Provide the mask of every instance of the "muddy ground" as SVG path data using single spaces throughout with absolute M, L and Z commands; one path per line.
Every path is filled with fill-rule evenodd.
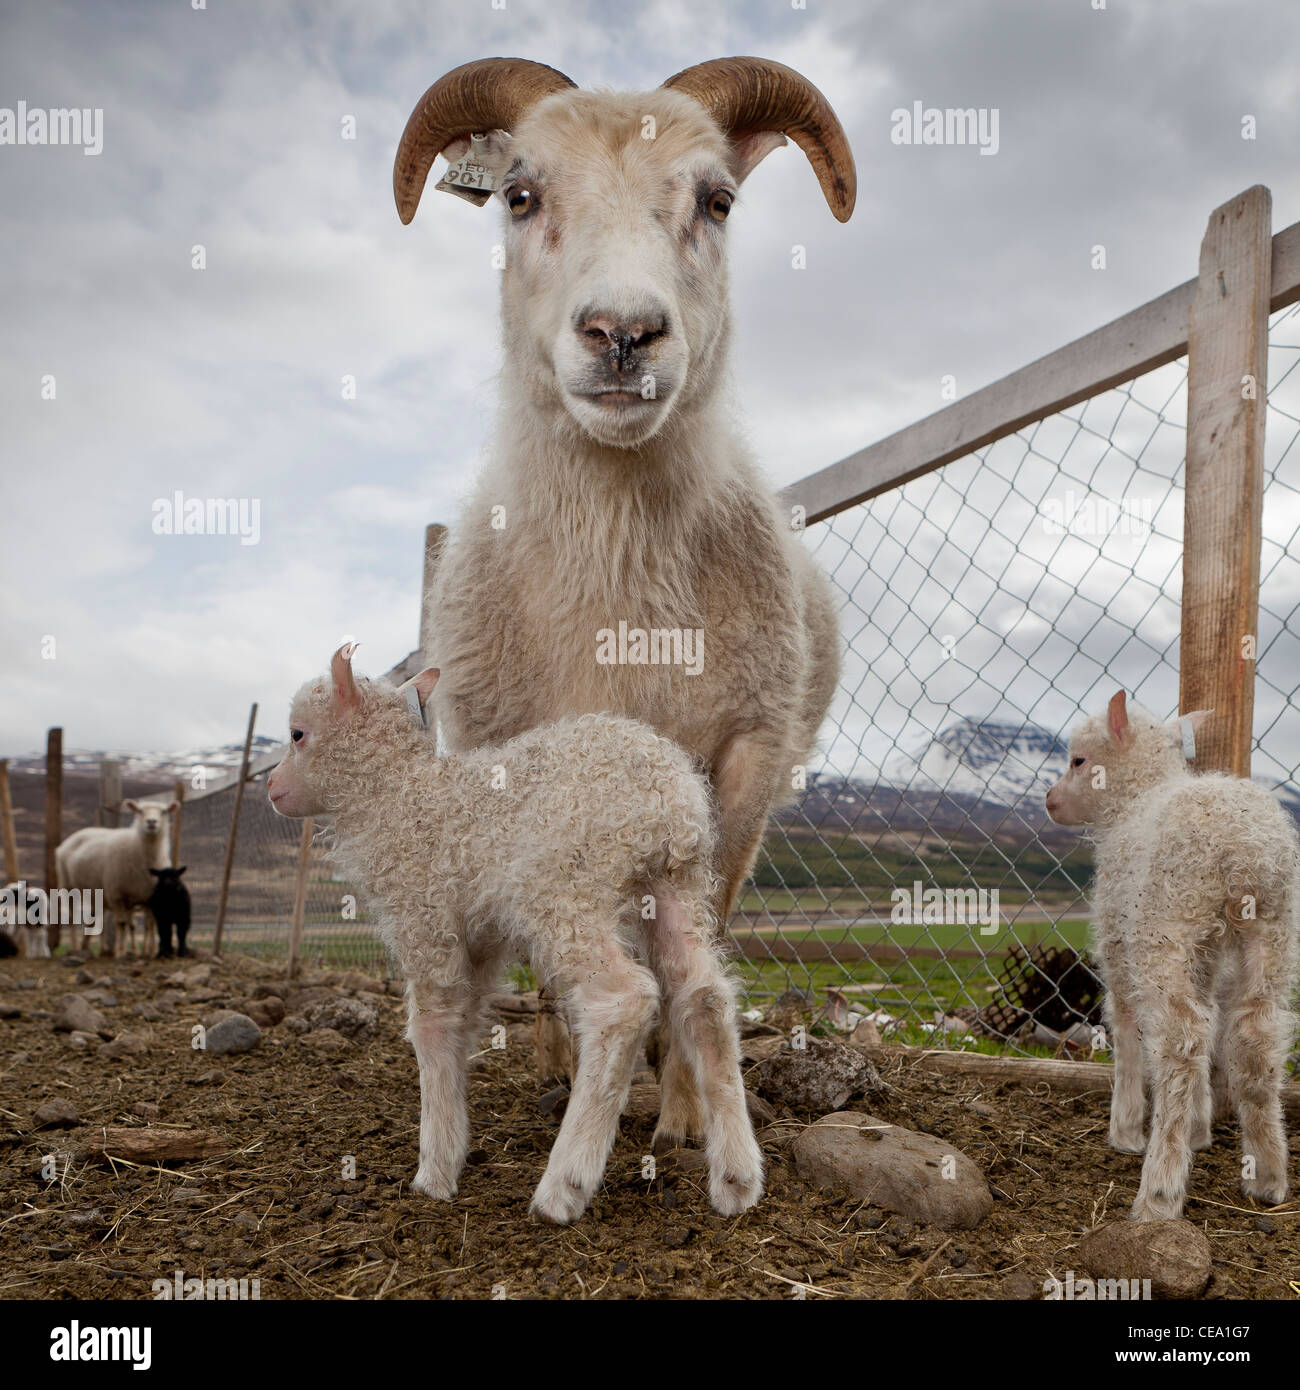
M 438 1205 L 407 1188 L 416 1165 L 418 1084 L 396 981 L 387 994 L 359 990 L 359 976 L 308 975 L 300 984 L 327 998 L 326 985 L 376 1005 L 380 1018 L 370 1039 L 315 1038 L 278 1022 L 252 1052 L 216 1057 L 190 1047 L 193 1025 L 282 982 L 279 966 L 233 956 L 187 987 L 174 977 L 199 961 L 0 961 L 0 1295 L 7 1298 L 151 1298 L 159 1278 L 257 1279 L 260 1298 L 845 1298 L 976 1299 L 1037 1297 L 1050 1270 L 1064 1276 L 1080 1236 L 1095 1222 L 1124 1213 L 1136 1192 L 1141 1160 L 1106 1147 L 1106 1099 L 923 1075 L 896 1060 L 881 1065 L 896 1092 L 853 1107 L 945 1138 L 980 1164 L 995 1192 L 994 1212 L 976 1230 L 944 1232 L 812 1187 L 798 1178 L 785 1148 L 798 1123 L 763 1130 L 769 1190 L 758 1208 L 735 1220 L 713 1214 L 694 1152 L 660 1160 L 655 1178 L 642 1176 L 654 1124 L 646 1096 L 625 1119 L 601 1192 L 585 1219 L 565 1230 L 530 1223 L 526 1207 L 559 1123 L 540 1108 L 528 1022 L 507 1022 L 504 1051 L 483 1045 L 470 1085 L 474 1146 L 455 1202 Z M 1300 1278 L 1300 1203 L 1264 1216 L 1238 1196 L 1235 1128 L 1224 1128 L 1213 1151 L 1196 1157 L 1188 1215 L 1206 1230 L 1215 1258 L 1207 1298 L 1293 1297 L 1288 1281 Z M 148 1124 L 216 1130 L 229 1144 L 221 1157 L 157 1166 L 95 1165 L 74 1156 L 104 1128 Z M 87 993 L 115 1033 L 127 1032 L 148 1044 L 141 1054 L 55 1032 L 50 1017 L 63 993 Z M 68 1128 L 36 1128 L 35 1111 L 53 1098 L 72 1102 L 79 1122 Z M 40 1175 L 45 1156 L 55 1154 L 56 1178 Z M 347 1156 L 355 1160 L 356 1178 L 343 1178 Z

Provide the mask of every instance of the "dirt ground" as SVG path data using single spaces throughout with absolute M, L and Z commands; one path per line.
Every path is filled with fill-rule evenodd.
M 712 1213 L 695 1151 L 659 1159 L 655 1177 L 642 1176 L 654 1126 L 647 1090 L 625 1119 L 600 1193 L 588 1215 L 567 1230 L 533 1224 L 526 1209 L 559 1123 L 538 1104 L 544 1088 L 533 1074 L 530 1023 L 508 1022 L 502 1051 L 483 1045 L 469 1086 L 474 1142 L 459 1194 L 451 1204 L 436 1204 L 407 1188 L 417 1163 L 418 1082 L 396 982 L 387 994 L 358 991 L 359 976 L 310 975 L 298 983 L 325 997 L 325 981 L 378 1007 L 374 1036 L 321 1049 L 279 1022 L 253 1052 L 216 1057 L 190 1047 L 192 1026 L 283 981 L 279 966 L 232 956 L 187 989 L 174 976 L 196 961 L 0 961 L 0 1293 L 6 1298 L 152 1298 L 156 1278 L 257 1279 L 260 1298 L 975 1299 L 1038 1297 L 1049 1270 L 1064 1275 L 1080 1236 L 1096 1221 L 1124 1214 L 1136 1191 L 1141 1159 L 1108 1150 L 1104 1095 L 1068 1096 L 915 1073 L 896 1060 L 884 1066 L 895 1093 L 854 1107 L 952 1142 L 983 1168 L 998 1200 L 976 1230 L 944 1232 L 815 1188 L 798 1178 L 785 1148 L 805 1114 L 761 1132 L 770 1171 L 766 1198 L 738 1220 Z M 1212 1152 L 1196 1156 L 1188 1214 L 1209 1235 L 1215 1264 L 1206 1298 L 1289 1298 L 1300 1271 L 1300 1203 L 1264 1216 L 1239 1197 L 1235 1129 L 1223 1129 Z M 147 1124 L 216 1130 L 229 1144 L 220 1157 L 161 1166 L 96 1165 L 73 1156 L 103 1128 Z M 62 994 L 87 993 L 115 1033 L 128 1032 L 148 1044 L 139 1055 L 104 1055 L 103 1045 L 52 1031 L 51 1014 Z M 52 1098 L 72 1102 L 79 1124 L 38 1130 L 33 1113 Z M 58 1177 L 42 1178 L 42 1161 L 53 1153 Z

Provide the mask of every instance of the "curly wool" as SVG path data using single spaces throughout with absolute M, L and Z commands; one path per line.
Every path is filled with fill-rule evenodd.
M 544 979 L 573 964 L 611 924 L 618 924 L 623 945 L 634 946 L 640 899 L 661 882 L 672 885 L 698 916 L 704 914 L 712 883 L 713 834 L 708 790 L 687 753 L 643 724 L 607 714 L 588 714 L 541 726 L 507 743 L 466 753 L 438 755 L 433 739 L 413 721 L 404 699 L 387 681 L 359 681 L 363 710 L 350 722 L 330 724 L 320 719 L 329 706 L 329 683 L 308 684 L 295 699 L 295 712 L 310 702 L 323 729 L 311 758 L 311 779 L 327 796 L 335 817 L 336 852 L 341 865 L 364 885 L 380 914 L 382 933 L 410 973 L 452 984 L 462 978 L 469 957 L 503 950 L 529 959 Z

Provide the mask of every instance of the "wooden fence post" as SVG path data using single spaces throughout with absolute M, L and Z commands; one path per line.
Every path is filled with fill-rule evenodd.
M 437 523 L 426 526 L 419 645 L 422 658 L 428 659 L 432 636 L 433 610 L 432 598 L 437 572 L 448 535 L 447 527 Z
M 1271 283 L 1271 196 L 1267 188 L 1255 185 L 1212 212 L 1201 248 L 1198 287 L 1189 318 L 1187 433 L 1180 671 L 1180 710 L 1215 709 L 1215 715 L 1196 737 L 1196 768 L 1250 776 L 1261 545 L 1268 336 Z
M 114 759 L 102 759 L 99 768 L 99 802 L 98 823 L 101 827 L 118 828 L 120 823 L 121 799 L 121 762 Z
M 62 755 L 62 728 L 50 728 L 47 733 L 45 805 L 45 853 L 44 872 L 46 893 L 53 891 L 57 886 L 55 852 L 61 841 L 63 760 Z M 51 952 L 60 944 L 60 925 L 56 920 L 48 926 L 48 937 Z
M 3 841 L 6 882 L 14 882 L 18 881 L 18 862 L 13 810 L 10 792 L 8 772 L 8 759 L 0 760 L 0 837 Z
M 248 775 L 251 745 L 258 706 L 255 702 L 251 707 L 242 755 L 239 779 L 234 790 L 234 803 L 230 828 L 227 839 L 213 941 L 213 955 L 219 957 L 220 953 L 238 830 L 238 825 L 244 790 Z
M 314 829 L 314 819 L 308 816 L 303 823 L 295 881 L 295 892 L 289 944 L 288 973 L 290 979 L 297 979 L 301 966 L 301 946 L 303 934 L 306 898 L 306 873 L 310 855 L 310 847 Z
M 180 864 L 180 856 L 182 824 L 186 787 L 184 779 L 175 779 L 173 799 L 178 803 L 173 819 L 171 844 L 172 848 L 172 867 L 177 868 Z

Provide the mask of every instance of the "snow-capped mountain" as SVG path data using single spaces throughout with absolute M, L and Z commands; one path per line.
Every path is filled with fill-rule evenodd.
M 161 753 L 129 751 L 64 750 L 64 775 L 98 775 L 101 759 L 115 757 L 121 764 L 122 775 L 127 778 L 164 780 L 188 777 L 196 767 L 205 767 L 210 773 L 237 770 L 242 756 L 242 743 L 202 746 Z M 45 773 L 44 753 L 10 758 L 10 773 Z M 254 735 L 249 755 L 253 760 L 279 746 L 281 741 L 265 735 Z
M 1012 806 L 1027 798 L 1041 799 L 1067 767 L 1067 745 L 1058 736 L 1034 724 L 983 723 L 963 718 L 930 738 L 914 743 L 911 749 L 899 749 L 885 759 L 880 781 L 901 790 L 934 792 L 970 796 Z

